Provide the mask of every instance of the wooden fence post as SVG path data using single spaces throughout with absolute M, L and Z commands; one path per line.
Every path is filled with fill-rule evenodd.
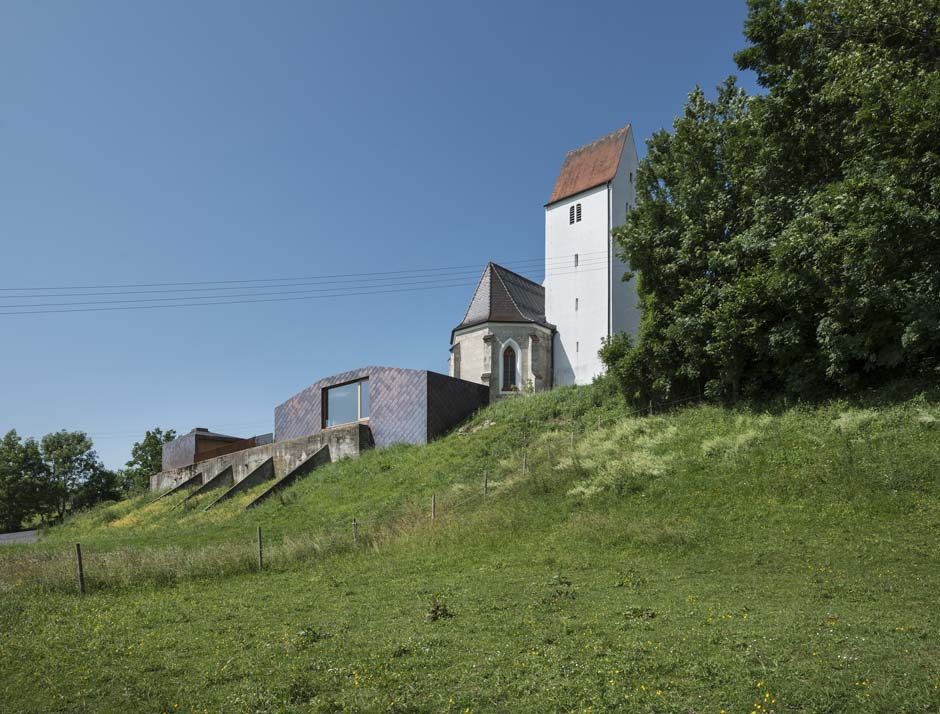
M 433 522 L 436 518 L 436 494 L 432 493 L 431 502 L 431 519 Z
M 82 555 L 80 543 L 75 544 L 77 563 L 77 576 L 79 591 L 80 594 L 85 594 L 85 586 L 83 566 Z
M 260 524 L 257 528 L 257 546 L 258 568 L 260 573 L 263 569 L 263 557 L 262 536 L 261 527 Z
M 653 414 L 653 403 L 651 399 L 649 402 L 649 415 L 652 416 Z
M 486 497 L 488 496 L 488 472 L 484 469 L 483 488 L 483 496 Z
M 358 528 L 359 524 L 357 520 L 353 518 L 352 524 L 353 532 L 353 536 L 354 546 L 358 546 L 359 539 L 358 536 Z
M 524 450 L 523 457 L 522 472 L 522 476 L 523 480 L 526 476 L 527 466 L 527 450 Z
M 572 430 L 571 435 L 571 440 L 570 438 L 571 443 L 570 447 L 572 452 L 574 451 L 575 447 L 575 432 L 576 431 Z

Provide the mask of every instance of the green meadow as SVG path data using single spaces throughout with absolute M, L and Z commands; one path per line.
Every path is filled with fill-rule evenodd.
M 396 447 L 325 467 L 255 510 L 242 510 L 251 493 L 204 512 L 216 493 L 181 503 L 184 493 L 153 502 L 150 496 L 97 507 L 45 532 L 42 543 L 0 549 L 0 710 L 7 712 L 639 712 L 734 713 L 940 711 L 940 392 L 882 391 L 851 400 L 760 409 L 689 405 L 653 415 L 635 414 L 602 383 L 506 401 L 482 411 L 460 431 L 425 447 Z M 83 544 L 87 594 L 77 594 L 74 543 Z M 258 572 L 256 528 L 262 527 L 264 569 Z

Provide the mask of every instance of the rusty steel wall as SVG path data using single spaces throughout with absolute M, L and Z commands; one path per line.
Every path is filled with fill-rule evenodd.
M 273 434 L 264 434 L 234 441 L 224 442 L 214 447 L 201 451 L 195 456 L 201 461 L 231 453 L 238 451 L 244 450 L 271 443 L 273 440 Z
M 242 439 L 196 431 L 192 431 L 162 445 L 162 466 L 164 470 L 180 468 L 206 459 L 268 443 L 274 439 L 269 435 L 260 435 L 246 439 Z

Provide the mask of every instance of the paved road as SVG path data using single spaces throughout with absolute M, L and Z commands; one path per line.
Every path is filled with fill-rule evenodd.
M 10 543 L 32 543 L 38 541 L 38 530 L 31 530 L 13 533 L 0 534 L 0 545 Z

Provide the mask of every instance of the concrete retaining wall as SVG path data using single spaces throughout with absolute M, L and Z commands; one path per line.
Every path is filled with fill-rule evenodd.
M 233 483 L 238 483 L 269 459 L 273 459 L 276 478 L 282 478 L 324 446 L 328 446 L 332 461 L 357 456 L 374 445 L 369 427 L 361 424 L 353 424 L 331 428 L 305 437 L 266 444 L 175 469 L 164 471 L 150 477 L 151 491 L 159 491 L 173 487 L 191 478 L 197 473 L 202 472 L 201 484 L 207 483 L 228 467 L 232 467 Z

